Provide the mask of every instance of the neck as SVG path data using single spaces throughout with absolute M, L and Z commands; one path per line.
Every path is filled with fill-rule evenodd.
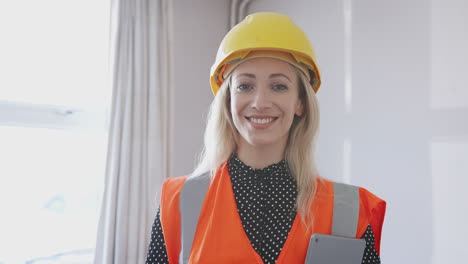
M 238 146 L 237 153 L 238 158 L 247 165 L 254 169 L 264 168 L 272 164 L 277 163 L 284 159 L 284 151 L 286 142 L 272 145 L 268 145 L 254 146 L 249 144 L 242 139 Z

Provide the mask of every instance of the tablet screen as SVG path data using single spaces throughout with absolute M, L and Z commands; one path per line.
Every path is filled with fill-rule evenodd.
M 308 264 L 361 264 L 366 244 L 365 239 L 359 239 L 351 238 L 320 234 L 313 234 L 310 240 L 305 263 Z

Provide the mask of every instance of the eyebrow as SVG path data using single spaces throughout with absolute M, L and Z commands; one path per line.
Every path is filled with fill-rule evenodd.
M 283 77 L 290 81 L 291 81 L 289 77 L 284 74 L 280 73 L 274 73 L 276 74 L 272 74 L 268 77 L 270 78 L 279 77 Z M 248 77 L 256 79 L 254 78 L 256 78 L 255 74 L 246 73 L 242 73 L 236 76 L 239 77 L 244 76 Z

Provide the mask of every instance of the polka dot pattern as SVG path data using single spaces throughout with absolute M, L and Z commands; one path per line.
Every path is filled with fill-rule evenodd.
M 228 168 L 239 215 L 245 232 L 252 246 L 261 257 L 265 263 L 275 263 L 287 238 L 296 214 L 295 205 L 297 194 L 296 182 L 289 171 L 285 160 L 262 169 L 253 169 L 245 164 L 234 154 L 229 161 Z M 151 241 L 149 246 L 146 264 L 169 264 L 160 219 L 160 213 L 159 208 L 152 227 Z M 370 224 L 362 237 L 366 240 L 366 247 L 361 264 L 380 264 L 380 258 L 375 248 L 375 239 Z
M 165 242 L 161 225 L 160 218 L 160 209 L 158 209 L 157 215 L 155 219 L 152 227 L 151 240 L 146 260 L 146 264 L 168 264 L 168 259 L 167 255 Z
M 252 246 L 262 258 L 265 263 L 275 263 L 287 238 L 296 214 L 295 205 L 297 194 L 296 184 L 284 160 L 262 169 L 253 169 L 245 164 L 234 154 L 229 163 L 228 168 L 232 183 L 233 190 L 239 214 L 245 231 L 250 241 Z
M 366 247 L 363 255 L 362 264 L 379 264 L 381 263 L 379 254 L 378 253 L 375 248 L 375 241 L 374 234 L 370 225 L 369 224 L 365 232 L 361 238 L 364 238 L 366 241 Z

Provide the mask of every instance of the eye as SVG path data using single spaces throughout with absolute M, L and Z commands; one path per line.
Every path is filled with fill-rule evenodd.
M 237 88 L 238 91 L 248 91 L 252 89 L 254 87 L 251 85 L 246 83 L 242 83 L 238 85 Z
M 288 89 L 287 85 L 281 84 L 275 84 L 274 86 L 273 84 L 273 89 L 279 91 L 287 90 Z

